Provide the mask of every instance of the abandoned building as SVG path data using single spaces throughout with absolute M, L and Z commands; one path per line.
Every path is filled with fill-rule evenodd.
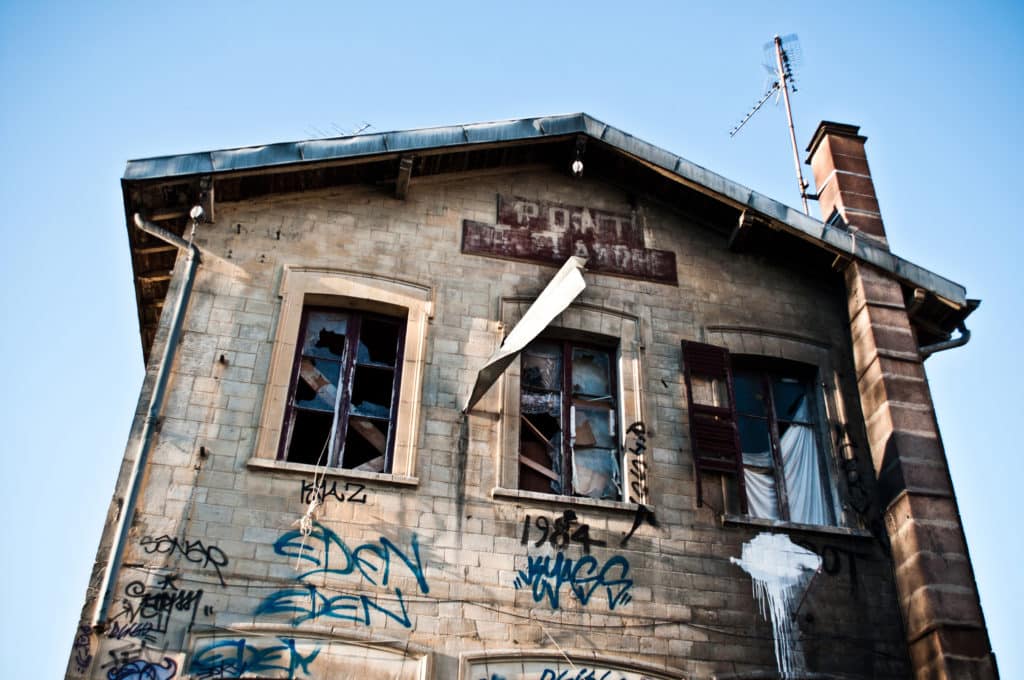
M 147 374 L 67 668 L 67 677 L 99 680 L 245 678 L 400 680 L 666 680 L 682 678 L 996 678 L 996 671 L 924 370 L 927 356 L 967 342 L 966 318 L 978 305 L 961 286 L 890 252 L 858 127 L 823 121 L 807 148 L 823 221 L 819 221 L 583 114 L 287 143 L 129 161 L 122 185 Z

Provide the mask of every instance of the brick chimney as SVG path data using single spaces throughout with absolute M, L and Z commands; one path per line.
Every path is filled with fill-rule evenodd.
M 921 356 L 906 308 L 901 284 L 886 273 L 856 259 L 845 270 L 852 344 L 859 392 L 874 470 L 878 481 L 875 502 L 883 518 L 890 543 L 896 583 L 914 675 L 917 679 L 994 678 L 998 675 L 980 605 L 978 593 Z M 851 226 L 885 243 L 885 234 L 864 150 L 865 139 L 854 126 L 822 121 L 808 148 L 824 218 L 836 212 Z
M 885 231 L 864 147 L 867 138 L 858 134 L 860 127 L 827 121 L 822 121 L 807 148 L 817 190 L 822 219 L 828 221 L 837 213 L 846 224 L 879 240 L 880 245 L 887 246 Z

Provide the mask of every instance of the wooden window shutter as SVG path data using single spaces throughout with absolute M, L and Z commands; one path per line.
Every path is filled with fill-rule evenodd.
M 741 513 L 747 514 L 747 504 L 742 455 L 737 422 L 730 354 L 726 349 L 712 345 L 684 340 L 682 344 L 683 369 L 687 393 L 691 448 L 693 454 L 698 506 L 703 506 L 702 475 L 706 472 L 736 475 Z

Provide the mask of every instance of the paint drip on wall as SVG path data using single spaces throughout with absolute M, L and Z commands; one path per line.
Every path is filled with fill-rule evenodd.
M 792 609 L 801 596 L 811 577 L 821 567 L 821 558 L 813 552 L 795 544 L 784 534 L 762 533 L 743 545 L 741 558 L 730 558 L 731 562 L 738 565 L 751 576 L 754 595 L 760 606 L 761 616 L 770 620 L 774 635 L 774 651 L 779 672 L 782 678 L 790 678 L 805 670 L 802 651 L 797 638 Z

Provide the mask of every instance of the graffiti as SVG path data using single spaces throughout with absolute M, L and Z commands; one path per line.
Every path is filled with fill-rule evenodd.
M 141 659 L 135 659 L 123 665 L 110 669 L 107 674 L 107 680 L 168 680 L 177 676 L 177 663 L 169 657 L 165 657 L 162 664 L 159 664 Z
M 606 541 L 593 539 L 590 535 L 590 528 L 588 524 L 578 523 L 576 513 L 571 510 L 565 510 L 562 515 L 550 522 L 547 517 L 539 516 L 534 519 L 534 525 L 541 533 L 541 537 L 533 544 L 538 548 L 547 541 L 558 550 L 564 550 L 572 541 L 581 544 L 584 552 L 589 554 L 591 545 L 600 546 L 606 546 Z M 526 545 L 531 541 L 531 515 L 525 515 L 521 539 L 521 544 Z M 578 525 L 574 531 L 572 525 Z
M 638 421 L 631 424 L 626 430 L 626 434 L 636 436 L 633 446 L 627 449 L 631 482 L 631 497 L 637 502 L 637 509 L 634 515 L 634 521 L 629 531 L 620 542 L 620 547 L 625 547 L 630 539 L 643 523 L 647 523 L 656 528 L 659 526 L 656 518 L 652 510 L 646 506 L 649 490 L 647 480 L 647 465 L 644 453 L 646 449 L 646 429 L 643 421 Z
M 304 480 L 301 483 L 300 497 L 304 505 L 308 505 L 315 500 L 322 504 L 328 498 L 333 498 L 339 502 L 359 503 L 364 504 L 368 501 L 365 491 L 365 485 L 354 482 L 345 482 L 342 490 L 339 494 L 338 485 L 338 480 L 332 480 L 329 487 L 326 479 L 316 482 L 311 482 Z
M 632 579 L 628 577 L 630 566 L 628 560 L 621 556 L 610 557 L 602 566 L 594 557 L 587 555 L 574 561 L 560 552 L 553 556 L 529 556 L 527 569 L 518 571 L 514 583 L 516 589 L 530 587 L 535 603 L 546 599 L 553 609 L 560 609 L 563 586 L 568 586 L 568 592 L 586 607 L 596 593 L 603 593 L 607 598 L 609 609 L 614 610 L 616 606 L 628 604 L 631 600 Z
M 540 680 L 628 680 L 618 672 L 610 670 L 601 671 L 600 669 L 592 669 L 584 667 L 561 670 L 546 668 L 541 673 Z
M 850 588 L 851 594 L 856 600 L 859 596 L 858 571 L 858 558 L 862 559 L 870 556 L 866 553 L 853 551 L 843 547 L 825 543 L 820 549 L 807 541 L 794 540 L 794 543 L 819 555 L 822 562 L 822 570 L 830 576 L 837 576 L 842 572 L 844 557 L 849 571 Z
M 346 620 L 370 626 L 373 613 L 379 613 L 410 629 L 411 623 L 401 589 L 395 587 L 394 596 L 397 602 L 397 609 L 390 610 L 363 594 L 355 595 L 346 594 L 333 596 L 322 593 L 316 585 L 308 584 L 301 588 L 283 589 L 275 592 L 263 600 L 255 612 L 256 615 L 267 615 L 284 613 L 292 614 L 291 623 L 297 625 L 303 622 L 323 618 L 330 618 Z
M 570 669 L 560 670 L 556 668 L 542 668 L 539 680 L 627 680 L 627 678 L 619 673 L 611 670 L 604 670 L 581 667 Z M 478 680 L 506 680 L 506 677 L 497 673 L 493 673 L 489 676 L 483 676 Z
M 629 531 L 620 542 L 620 547 L 625 547 L 630 539 L 641 525 L 645 522 L 655 528 L 659 527 L 658 522 L 653 512 L 643 504 L 638 504 L 637 508 L 634 514 L 634 521 Z
M 93 656 L 91 652 L 91 627 L 83 623 L 79 628 L 73 647 L 73 659 L 78 671 L 84 673 L 92 662 Z
M 646 449 L 646 432 L 644 424 L 638 421 L 628 427 L 626 433 L 635 435 L 633 446 L 627 449 L 631 480 L 632 497 L 640 504 L 644 504 L 647 500 L 648 491 L 646 463 L 644 453 Z
M 147 554 L 169 554 L 177 553 L 191 563 L 200 564 L 202 568 L 212 567 L 216 572 L 222 586 L 226 585 L 220 568 L 228 566 L 228 558 L 221 549 L 214 545 L 207 546 L 200 540 L 191 541 L 183 540 L 167 535 L 152 537 L 148 536 L 141 539 L 140 544 Z
M 242 638 L 216 641 L 197 649 L 189 666 L 189 673 L 201 680 L 212 678 L 241 678 L 247 674 L 274 671 L 286 671 L 289 678 L 295 678 L 300 670 L 305 676 L 310 674 L 309 666 L 318 656 L 320 649 L 315 648 L 305 656 L 297 650 L 296 641 L 291 638 L 277 638 L 279 644 L 264 646 Z
M 601 665 L 590 665 L 586 663 L 574 663 L 566 656 L 566 662 L 558 661 L 540 661 L 524 660 L 513 662 L 485 662 L 472 669 L 471 680 L 655 680 L 655 677 L 643 672 L 622 670 Z M 658 674 L 657 678 L 666 677 Z
M 134 622 L 126 624 L 122 624 L 117 621 L 112 621 L 110 627 L 106 633 L 106 637 L 110 639 L 121 640 L 127 638 L 132 638 L 144 640 L 148 642 L 156 642 L 156 637 L 154 634 L 154 625 L 150 622 Z
M 418 590 L 424 594 L 429 593 L 429 586 L 424 575 L 417 535 L 412 535 L 408 553 L 385 537 L 351 548 L 337 533 L 315 522 L 312 534 L 305 538 L 298 529 L 284 534 L 274 544 L 275 552 L 280 555 L 311 563 L 314 568 L 295 577 L 299 582 L 296 587 L 279 590 L 266 597 L 255 610 L 256 615 L 285 613 L 292 614 L 291 625 L 323 617 L 343 619 L 369 626 L 376 613 L 410 628 L 411 624 L 401 588 L 391 586 L 392 566 L 404 565 L 406 571 L 415 578 Z M 390 589 L 388 595 L 398 603 L 390 610 L 366 595 L 353 595 L 347 594 L 328 596 L 316 586 L 305 582 L 312 576 L 321 574 L 328 575 L 350 576 L 356 573 L 372 585 Z
M 102 665 L 101 669 L 107 669 L 106 680 L 169 680 L 176 677 L 178 668 L 176 660 L 166 656 L 160 661 L 155 662 L 145 658 L 146 651 L 143 645 L 133 644 L 107 651 L 111 660 Z
M 125 588 L 125 597 L 122 601 L 122 610 L 110 620 L 118 623 L 119 630 L 132 629 L 128 624 L 149 624 L 149 628 L 144 630 L 144 637 L 149 637 L 151 633 L 167 633 L 170 618 L 174 612 L 190 612 L 189 627 L 193 624 L 203 593 L 203 589 L 191 590 L 180 589 L 174 584 L 175 576 L 165 576 L 160 579 L 155 588 L 149 588 L 141 581 L 130 582 Z M 144 629 L 140 626 L 134 630 L 140 632 Z

